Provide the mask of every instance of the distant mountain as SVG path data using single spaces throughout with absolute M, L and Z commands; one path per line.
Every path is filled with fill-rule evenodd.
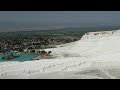
M 40 31 L 52 31 L 56 30 L 63 31 L 90 31 L 88 32 L 95 31 L 100 31 L 109 30 L 113 30 L 120 29 L 120 25 L 93 25 L 89 26 L 81 26 L 67 27 L 57 26 L 59 27 L 55 26 L 57 27 L 52 27 L 52 25 L 49 29 L 49 27 L 44 28 L 46 27 L 42 28 L 44 27 L 38 27 L 24 28 L 14 28 L 4 29 L 0 29 L 0 32 L 29 32 L 33 31 L 31 32 Z

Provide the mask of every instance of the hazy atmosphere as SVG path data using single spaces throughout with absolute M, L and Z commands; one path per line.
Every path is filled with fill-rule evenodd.
M 78 27 L 85 26 L 93 26 L 97 25 L 102 26 L 107 26 L 120 25 L 120 12 L 118 11 L 0 11 L 0 31 L 5 30 L 14 29 L 18 30 L 17 29 L 47 29 L 56 28 L 65 27 L 69 27 L 80 26 Z

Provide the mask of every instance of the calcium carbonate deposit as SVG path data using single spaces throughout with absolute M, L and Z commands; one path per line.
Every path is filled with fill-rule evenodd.
M 63 47 L 59 47 L 50 49 L 46 49 L 52 51 L 52 54 L 57 58 L 49 59 L 39 60 L 35 61 L 17 62 L 10 61 L 12 62 L 0 62 L 0 78 L 2 79 L 6 78 L 15 79 L 21 78 L 19 79 L 30 79 L 30 78 L 34 79 L 38 78 L 36 79 L 115 79 L 120 78 L 120 30 L 113 30 L 115 31 L 110 31 L 92 32 L 86 33 L 81 39 L 81 40 L 63 45 Z

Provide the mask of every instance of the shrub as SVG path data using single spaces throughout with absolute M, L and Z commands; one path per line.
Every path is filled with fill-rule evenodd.
M 50 51 L 48 51 L 48 54 L 53 53 Z
M 41 54 L 46 54 L 47 53 L 44 49 L 43 51 L 42 49 Z

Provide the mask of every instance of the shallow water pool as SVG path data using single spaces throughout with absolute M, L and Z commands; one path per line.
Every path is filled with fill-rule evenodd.
M 31 54 L 23 53 L 25 54 L 20 54 L 20 57 L 9 60 L 7 61 L 18 61 L 22 62 L 25 61 L 29 61 L 33 59 L 31 58 L 34 58 L 38 56 L 37 54 Z M 0 62 L 3 62 L 8 60 L 4 60 L 1 58 L 7 55 L 8 54 L 0 54 Z

